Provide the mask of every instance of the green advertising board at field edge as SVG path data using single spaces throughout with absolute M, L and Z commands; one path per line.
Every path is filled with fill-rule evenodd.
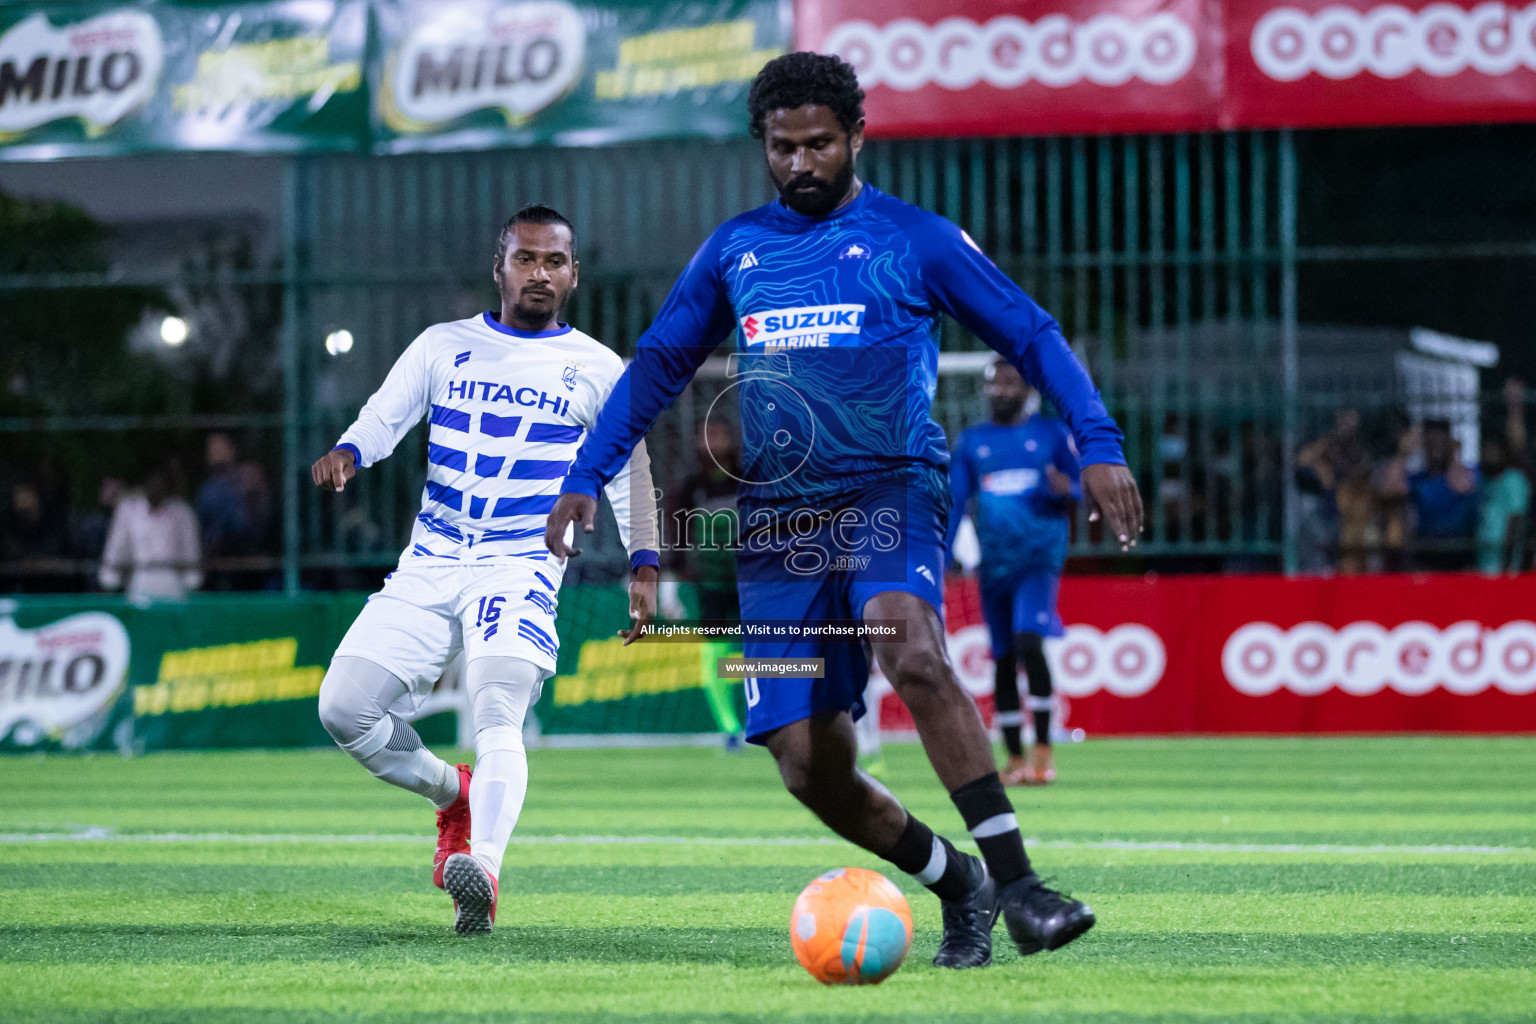
M 322 746 L 332 743 L 319 721 L 317 695 L 332 654 L 366 601 L 366 593 L 196 595 L 186 601 L 136 604 L 105 594 L 0 600 L 0 752 L 115 749 L 125 753 L 162 749 Z M 572 586 L 563 592 L 558 627 L 561 643 L 556 677 L 547 682 L 533 714 L 543 734 L 712 733 L 718 728 L 702 688 L 715 651 L 692 644 L 644 643 L 625 647 L 614 628 L 628 620 L 627 594 L 622 586 Z M 450 665 L 429 704 L 401 710 L 410 715 L 462 709 L 462 673 Z M 428 743 L 452 742 L 455 722 L 441 720 L 422 729 Z M 683 600 L 695 601 L 690 587 Z

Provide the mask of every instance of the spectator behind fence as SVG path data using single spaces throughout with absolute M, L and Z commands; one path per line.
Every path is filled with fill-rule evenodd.
M 140 490 L 126 495 L 117 505 L 110 526 L 98 578 L 104 589 L 117 589 L 126 583 L 126 593 L 131 600 L 178 599 L 201 584 L 199 530 L 191 507 L 178 495 L 180 475 L 174 463 L 162 462 L 152 469 L 143 479 Z
M 205 559 L 217 563 L 218 559 L 245 558 L 264 553 L 271 519 L 270 495 L 262 469 L 254 463 L 238 464 L 236 447 L 226 434 L 215 433 L 208 436 L 206 443 L 207 477 L 197 493 L 196 508 Z M 215 566 L 208 576 L 209 589 L 224 590 L 235 589 L 236 573 Z
M 1409 471 L 1413 451 L 1402 452 L 1385 473 L 1382 488 L 1383 496 L 1405 498 L 1411 515 L 1411 550 L 1415 568 L 1434 571 L 1460 571 L 1472 565 L 1472 543 L 1478 519 L 1478 474 L 1459 460 L 1459 444 L 1453 437 L 1448 419 L 1425 419 L 1420 434 L 1423 469 Z
M 37 559 L 59 557 L 67 553 L 67 534 L 62 510 L 46 501 L 42 488 L 30 481 L 21 481 L 12 485 L 6 509 L 3 536 L 4 557 L 8 561 L 25 562 Z
M 73 550 L 77 558 L 98 561 L 102 556 L 112 517 L 118 504 L 126 492 L 126 486 L 121 478 L 106 476 L 100 482 L 95 506 L 77 517 L 73 529 Z
M 1531 492 L 1524 420 L 1525 390 L 1523 381 L 1512 377 L 1504 386 L 1505 413 L 1505 441 L 1489 440 L 1484 443 L 1480 463 L 1482 488 L 1477 535 L 1478 569 L 1490 575 L 1520 571 L 1523 565 Z
M 50 500 L 50 488 L 32 480 L 19 480 L 0 491 L 0 568 L 5 569 L 3 587 L 17 592 L 46 591 L 56 589 L 56 577 L 68 564 L 61 561 L 67 554 L 66 506 L 56 500 Z
M 1338 549 L 1337 569 L 1342 574 L 1357 574 L 1366 571 L 1369 548 L 1375 539 L 1377 503 L 1372 481 L 1373 461 L 1360 435 L 1360 413 L 1352 407 L 1336 410 L 1334 425 L 1329 432 L 1303 448 L 1298 455 L 1298 468 L 1310 477 L 1331 506 L 1332 523 L 1327 540 Z
M 1381 558 L 1373 568 L 1379 571 L 1398 572 L 1407 569 L 1406 550 L 1408 539 L 1408 511 L 1406 475 L 1418 471 L 1423 465 L 1420 426 L 1399 409 L 1392 412 L 1392 432 L 1396 439 L 1396 447 L 1392 456 L 1379 460 L 1373 472 L 1373 484 L 1379 513 Z
M 1489 439 L 1483 444 L 1481 462 L 1482 486 L 1477 533 L 1477 560 L 1480 571 L 1491 575 L 1518 571 L 1523 560 L 1525 525 L 1530 503 L 1531 489 L 1525 472 L 1509 463 L 1505 443 Z

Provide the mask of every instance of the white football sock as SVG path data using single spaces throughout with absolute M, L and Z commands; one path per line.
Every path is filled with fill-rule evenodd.
M 412 726 L 387 710 L 408 691 L 406 685 L 387 670 L 361 657 L 335 657 L 323 681 L 320 694 L 320 718 L 336 743 L 377 778 L 428 798 L 441 811 L 457 800 L 460 788 L 458 770 L 427 750 Z
M 516 749 L 509 749 L 512 741 L 504 735 L 512 730 L 499 728 L 481 731 L 477 736 L 477 759 L 470 789 L 471 828 L 470 853 L 493 877 L 499 877 L 505 850 L 520 813 L 527 792 L 528 774 L 526 754 L 522 747 L 520 729 L 516 735 Z
M 537 701 L 546 672 L 532 663 L 512 658 L 483 658 L 469 663 L 467 679 L 476 728 L 476 763 L 469 796 L 472 826 L 470 846 L 472 856 L 494 877 L 499 877 L 505 850 L 524 804 L 528 782 L 528 767 L 522 732 L 527 709 Z

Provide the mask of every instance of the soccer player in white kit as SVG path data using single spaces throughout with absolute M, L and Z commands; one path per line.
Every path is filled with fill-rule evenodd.
M 500 233 L 493 275 L 501 295 L 501 311 L 431 326 L 413 341 L 335 447 L 311 467 L 315 485 L 340 491 L 355 472 L 387 457 L 407 431 L 424 417 L 430 418 L 427 478 L 411 541 L 380 592 L 372 596 L 336 651 L 319 693 L 320 718 L 335 741 L 376 777 L 429 798 L 438 809 L 439 840 L 434 861 L 434 883 L 454 896 L 456 932 L 487 933 L 493 927 L 503 855 L 526 795 L 528 772 L 522 736 L 524 717 L 557 665 L 556 604 L 565 565 L 550 556 L 543 542 L 545 520 L 583 437 L 624 369 L 618 355 L 557 318 L 578 280 L 573 228 L 556 210 L 535 204 L 515 213 Z M 632 641 L 655 614 L 657 569 L 655 501 L 647 454 L 641 446 L 606 491 L 631 561 L 630 605 Z M 462 651 L 475 730 L 476 767 L 450 765 L 427 750 L 411 725 L 393 709 L 412 710 Z

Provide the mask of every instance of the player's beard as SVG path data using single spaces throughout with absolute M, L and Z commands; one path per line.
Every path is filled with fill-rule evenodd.
M 827 216 L 835 210 L 845 197 L 852 183 L 854 172 L 853 160 L 848 160 L 829 183 L 810 174 L 799 175 L 782 184 L 777 183 L 781 198 L 785 205 L 796 212 L 808 217 L 818 218 Z M 797 187 L 808 184 L 816 185 L 813 191 L 796 191 Z
M 551 288 L 554 299 L 553 310 L 549 310 L 547 301 L 541 301 L 540 305 L 546 308 L 535 308 L 525 304 L 520 298 L 512 307 L 514 316 L 519 320 L 526 323 L 539 323 L 548 319 L 556 321 L 567 297 Z
M 1024 398 L 1014 399 L 993 398 L 989 400 L 992 417 L 994 422 L 1005 423 L 1011 423 L 1019 417 L 1026 403 Z

